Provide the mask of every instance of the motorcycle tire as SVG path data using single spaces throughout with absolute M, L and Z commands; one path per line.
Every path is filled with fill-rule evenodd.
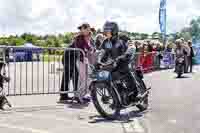
M 103 89 L 107 89 L 107 90 L 110 94 L 113 100 L 114 104 L 117 107 L 115 107 L 113 112 L 115 113 L 110 114 L 103 109 L 100 104 L 97 97 L 97 86 L 98 82 L 97 84 L 93 84 L 91 87 L 91 97 L 94 105 L 98 113 L 104 118 L 108 120 L 114 120 L 118 118 L 120 114 L 120 106 L 119 108 L 120 103 L 116 93 L 115 92 L 111 87 L 110 89 L 110 86 L 106 84 L 104 84 L 105 88 Z
M 177 78 L 181 78 L 182 74 L 183 71 L 184 73 L 184 67 L 183 66 L 179 66 L 179 68 L 177 74 Z
M 177 78 L 181 78 L 182 74 L 183 73 L 178 73 L 178 74 Z
M 136 107 L 140 110 L 138 111 L 142 111 L 140 112 L 147 110 L 149 105 L 149 99 L 148 101 L 149 95 L 148 93 L 144 99 L 141 104 L 136 105 Z M 143 80 L 141 78 L 139 81 L 142 86 L 142 87 L 144 90 L 145 91 L 147 89 L 145 84 Z

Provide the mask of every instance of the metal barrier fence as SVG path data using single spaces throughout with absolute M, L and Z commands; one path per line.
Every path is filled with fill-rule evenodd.
M 0 89 L 0 97 L 3 93 L 5 96 L 31 95 L 54 94 L 59 94 L 74 93 L 81 101 L 82 93 L 86 93 L 87 85 L 87 76 L 82 76 L 78 83 L 72 79 L 76 79 L 80 78 L 80 75 L 87 75 L 87 70 L 82 68 L 82 72 L 74 71 L 75 66 L 84 66 L 85 62 L 84 61 L 85 56 L 84 52 L 80 49 L 68 48 L 67 49 L 61 48 L 39 48 L 35 47 L 31 48 L 19 47 L 0 47 L 6 54 L 8 58 L 2 58 L 2 63 L 7 62 L 6 70 L 7 72 L 7 76 L 10 77 L 10 82 L 4 84 L 3 92 L 2 93 Z M 74 82 L 69 82 L 69 90 L 67 88 L 68 82 L 64 82 L 62 92 L 60 90 L 62 83 L 62 81 L 71 80 Z M 77 75 L 72 74 L 76 72 L 81 73 Z M 75 88 L 75 86 L 79 87 L 75 90 L 70 88 Z M 69 73 L 68 70 L 74 72 Z M 70 75 L 66 75 L 67 72 Z M 82 89 L 78 88 L 82 86 Z M 71 65 L 70 63 L 74 61 Z
M 51 94 L 59 94 L 63 95 L 69 93 L 74 93 L 75 97 L 78 97 L 81 102 L 83 97 L 83 96 L 88 93 L 88 62 L 86 57 L 84 53 L 81 49 L 67 48 L 68 49 L 60 48 L 42 48 L 34 47 L 36 48 L 14 47 L 0 47 L 0 49 L 3 49 L 5 58 L 2 58 L 2 62 L 7 62 L 7 66 L 6 68 L 7 72 L 7 76 L 10 77 L 10 82 L 6 83 L 3 89 L 3 94 L 1 94 L 1 88 L 0 91 L 0 97 L 4 94 L 6 96 L 36 95 Z M 132 65 L 135 67 L 142 67 L 143 72 L 148 72 L 160 69 L 161 62 L 169 62 L 173 67 L 174 63 L 174 57 L 172 53 L 162 53 L 153 52 L 149 53 L 136 53 L 135 61 Z M 168 54 L 166 57 L 164 56 Z
M 144 53 L 136 53 L 135 60 L 134 64 L 133 64 L 135 68 L 139 67 L 142 68 L 143 72 L 150 72 L 152 71 L 161 69 L 166 68 L 174 68 L 175 64 L 175 58 L 174 53 L 168 52 L 148 52 Z

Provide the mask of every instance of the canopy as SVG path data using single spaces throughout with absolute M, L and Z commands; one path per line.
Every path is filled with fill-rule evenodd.
M 31 43 L 25 43 L 23 46 L 19 47 L 13 47 L 12 49 L 13 53 L 15 56 L 15 61 L 33 61 L 33 54 L 37 54 L 38 55 L 43 52 L 43 49 L 37 46 L 35 46 Z M 36 60 L 39 60 L 39 56 L 38 59 Z
M 42 48 L 39 47 L 34 45 L 31 43 L 26 43 L 20 47 L 17 47 L 13 48 L 13 52 L 28 52 L 37 53 L 41 53 L 42 52 Z

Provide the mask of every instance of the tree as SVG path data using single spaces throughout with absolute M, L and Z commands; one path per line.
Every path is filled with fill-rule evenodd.
M 54 43 L 55 48 L 56 47 L 60 47 L 61 45 L 59 42 L 59 40 L 55 38 Z
M 148 36 L 150 35 L 143 33 L 141 35 L 141 39 L 143 40 L 148 39 Z
M 71 43 L 71 42 L 73 38 L 73 34 L 71 33 L 65 33 L 64 38 L 64 43 L 68 44 Z
M 26 41 L 24 39 L 20 38 L 16 38 L 15 41 L 15 45 L 18 46 L 23 45 Z
M 198 19 L 194 19 L 190 22 L 190 26 L 191 30 L 190 32 L 192 37 L 196 39 L 197 40 L 199 40 L 200 38 L 200 17 L 196 18 Z
M 178 31 L 175 35 L 175 38 L 174 39 L 176 40 L 181 38 L 181 35 Z
M 182 37 L 186 40 L 191 40 L 192 36 L 191 38 L 191 33 L 189 32 L 181 32 L 180 35 L 180 37 Z
M 162 34 L 158 32 L 153 32 L 155 33 L 151 33 L 153 34 L 151 35 L 153 39 L 160 39 L 158 40 L 162 41 Z

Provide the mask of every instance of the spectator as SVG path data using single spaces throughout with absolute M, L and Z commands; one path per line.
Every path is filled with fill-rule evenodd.
M 153 48 L 151 44 L 148 44 L 148 52 L 153 52 Z
M 145 41 L 143 44 L 143 49 L 144 53 L 145 53 L 149 52 L 148 45 Z
M 139 46 L 140 48 L 139 44 L 140 45 L 138 41 L 136 41 L 134 42 L 136 49 L 136 53 L 139 52 Z
M 185 65 L 185 71 L 184 69 L 185 73 L 189 73 L 188 72 L 189 63 L 188 60 L 190 52 L 190 48 L 186 42 L 185 42 L 184 38 L 181 38 L 181 42 L 183 47 L 184 47 L 184 51 Z
M 156 52 L 157 51 L 157 47 L 156 43 L 153 42 L 152 44 L 153 46 L 153 51 Z
M 61 90 L 62 91 L 69 91 L 69 83 L 72 78 L 73 83 L 74 91 L 77 91 L 78 89 L 78 83 L 79 73 L 77 63 L 78 60 L 80 60 L 80 64 L 83 63 L 84 63 L 85 59 L 83 55 L 78 51 L 70 51 L 66 50 L 64 55 L 62 59 L 62 62 L 64 66 L 64 72 L 62 77 Z M 90 25 L 86 23 L 85 23 L 78 27 L 78 28 L 80 31 L 80 33 L 75 37 L 73 43 L 68 47 L 71 48 L 78 48 L 83 50 L 85 55 L 87 55 L 87 52 L 91 50 L 90 39 Z M 68 94 L 61 94 L 60 97 L 59 102 L 62 103 L 68 100 L 73 99 L 69 97 Z M 79 102 L 80 102 L 78 98 L 76 97 L 75 99 Z
M 104 38 L 103 34 L 97 34 L 95 41 L 95 46 L 97 50 L 99 50 L 102 43 L 104 39 Z
M 147 42 L 148 50 L 148 52 L 152 52 L 153 51 L 152 42 L 149 40 L 145 41 Z
M 190 70 L 190 73 L 192 73 L 193 61 L 192 60 L 194 56 L 194 51 L 192 47 L 192 41 L 188 41 L 188 45 L 190 48 L 190 53 L 188 57 L 188 62 Z
M 160 64 L 163 57 L 162 54 L 162 50 L 163 50 L 161 45 L 162 44 L 158 43 L 156 45 L 157 59 L 157 69 L 161 68 L 160 67 Z
M 172 52 L 172 44 L 168 44 L 166 48 L 165 52 Z

